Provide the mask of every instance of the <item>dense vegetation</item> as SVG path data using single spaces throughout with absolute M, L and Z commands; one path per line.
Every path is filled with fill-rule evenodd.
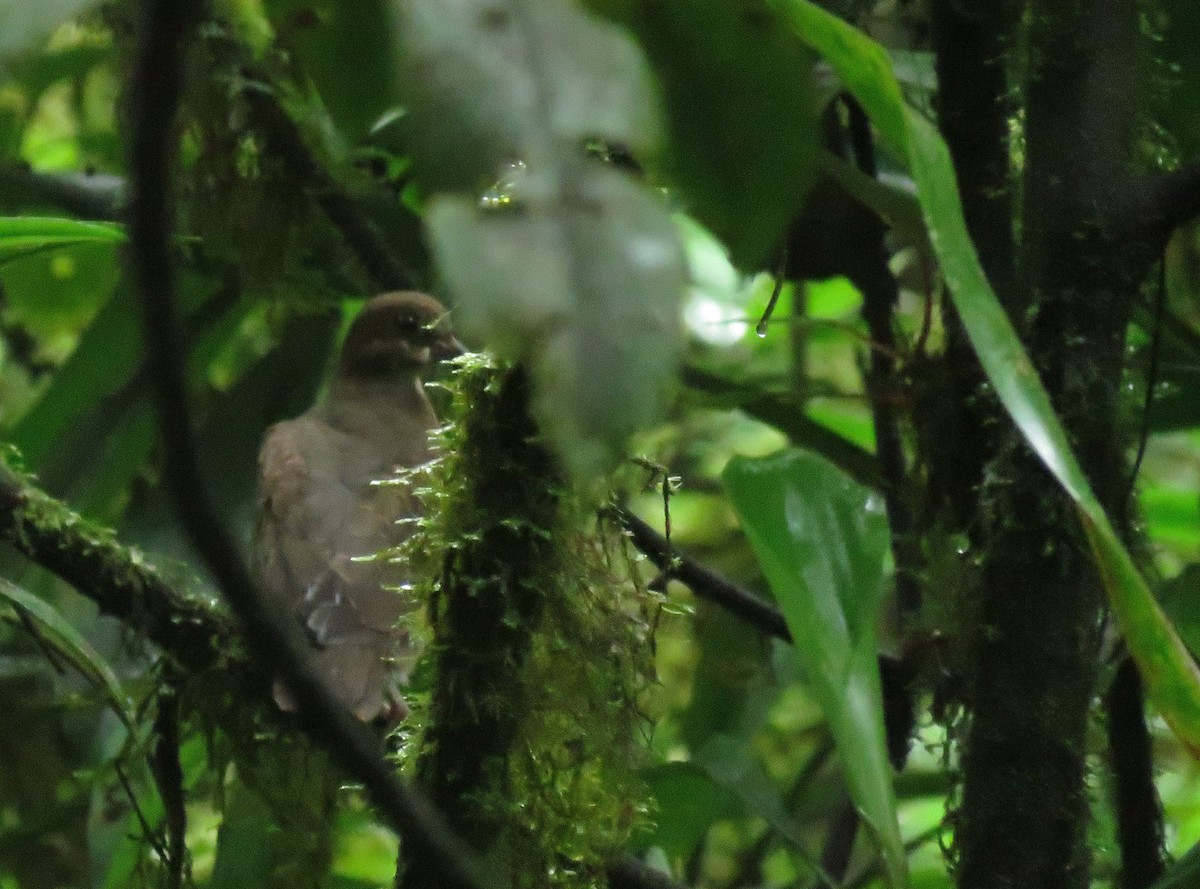
M 1200 165 L 1200 13 L 1182 0 L 1027 0 L 975 5 L 953 0 L 175 0 L 0 2 L 0 823 L 0 888 L 64 886 L 875 887 L 1187 887 L 1200 883 L 1196 756 L 1200 748 L 1200 388 Z M 254 519 L 255 458 L 265 428 L 317 399 L 340 334 L 368 295 L 398 288 L 436 292 L 473 350 L 433 385 L 443 459 L 414 472 L 426 513 L 397 557 L 418 567 L 425 607 L 406 629 L 426 642 L 405 694 L 412 713 L 389 732 L 353 721 L 312 678 L 288 629 L 264 609 L 243 563 Z M 280 713 L 269 686 L 286 675 L 299 711 Z

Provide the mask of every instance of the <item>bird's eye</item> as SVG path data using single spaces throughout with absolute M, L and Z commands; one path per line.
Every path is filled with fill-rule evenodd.
M 396 329 L 399 334 L 407 336 L 415 334 L 420 330 L 421 326 L 417 318 L 413 316 L 400 316 L 396 322 Z

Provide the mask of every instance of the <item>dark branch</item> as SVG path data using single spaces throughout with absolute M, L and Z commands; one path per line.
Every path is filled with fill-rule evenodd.
M 118 220 L 125 203 L 125 185 L 123 179 L 112 174 L 52 172 L 35 170 L 26 164 L 0 166 L 0 185 L 5 191 L 23 196 L 30 200 L 51 205 L 83 219 L 105 221 Z
M 921 605 L 920 575 L 921 558 L 916 537 L 915 519 L 907 494 L 907 464 L 896 405 L 903 386 L 898 362 L 893 313 L 899 298 L 899 286 L 889 267 L 885 242 L 886 228 L 875 215 L 854 202 L 845 208 L 846 219 L 844 249 L 850 249 L 859 257 L 843 271 L 863 295 L 863 314 L 873 343 L 880 347 L 870 349 L 865 380 L 870 399 L 878 468 L 884 484 L 882 488 L 896 568 L 895 583 L 897 602 L 905 617 L 914 617 Z M 874 145 L 867 115 L 855 100 L 846 97 L 849 139 L 858 170 L 874 179 L 877 173 Z M 832 151 L 840 146 L 828 145 Z
M 796 397 L 788 394 L 763 391 L 761 387 L 744 386 L 695 366 L 685 366 L 681 375 L 684 384 L 741 410 L 748 415 L 783 432 L 793 444 L 819 453 L 860 484 L 879 490 L 883 484 L 875 456 L 869 451 L 846 439 L 828 427 L 811 419 L 804 414 L 802 405 Z
M 1131 184 L 1112 212 L 1114 239 L 1121 243 L 1142 242 L 1151 256 L 1158 256 L 1175 230 L 1200 216 L 1200 160 L 1193 160 L 1172 171 Z
M 47 569 L 96 602 L 103 613 L 118 618 L 167 653 L 192 673 L 206 670 L 228 655 L 231 641 L 236 636 L 233 624 L 204 601 L 184 596 L 169 585 L 138 554 L 119 545 L 110 534 L 92 526 L 62 504 L 37 489 L 6 464 L 0 462 L 0 538 L 35 563 Z
M 685 584 L 698 596 L 719 605 L 757 628 L 765 634 L 789 642 L 793 640 L 783 615 L 777 608 L 760 597 L 736 585 L 692 560 L 678 554 L 667 540 L 642 519 L 625 509 L 618 507 L 610 507 L 605 511 L 627 531 L 634 546 L 649 558 L 656 567 L 669 577 Z
M 1151 740 L 1146 720 L 1141 679 L 1131 659 L 1125 656 L 1104 699 L 1110 762 L 1113 775 L 1113 805 L 1121 854 L 1120 889 L 1145 889 L 1155 883 L 1165 871 L 1162 807 L 1154 782 Z
M 649 866 L 636 857 L 626 856 L 609 865 L 606 872 L 610 889 L 683 889 L 680 884 L 675 882 L 670 876 Z
M 252 652 L 265 672 L 282 676 L 297 703 L 300 725 L 315 742 L 326 749 L 349 775 L 362 782 L 368 795 L 409 843 L 440 867 L 446 884 L 472 889 L 491 885 L 469 848 L 445 826 L 444 818 L 422 797 L 402 785 L 383 758 L 375 738 L 326 691 L 305 657 L 300 643 L 268 612 L 233 541 L 214 510 L 199 471 L 187 406 L 187 392 L 183 372 L 184 340 L 177 321 L 174 272 L 171 255 L 176 120 L 183 85 L 184 53 L 201 4 L 166 0 L 146 0 L 129 86 L 132 132 L 129 165 L 131 173 L 130 240 L 133 278 L 143 303 L 147 358 L 152 373 L 165 466 L 164 478 L 191 541 L 211 571 L 254 645 Z
M 169 678 L 167 687 L 158 697 L 158 710 L 154 726 L 155 742 L 152 757 L 152 770 L 163 806 L 165 815 L 168 889 L 182 889 L 186 854 L 186 814 L 182 767 L 180 758 L 179 704 L 176 690 Z
M 368 218 L 334 178 L 316 159 L 296 124 L 281 105 L 274 93 L 265 88 L 248 88 L 244 95 L 259 125 L 266 135 L 270 148 L 274 150 L 296 180 L 308 189 L 311 195 L 359 258 L 376 285 L 386 290 L 402 290 L 416 287 L 420 283 L 391 248 L 381 230 Z

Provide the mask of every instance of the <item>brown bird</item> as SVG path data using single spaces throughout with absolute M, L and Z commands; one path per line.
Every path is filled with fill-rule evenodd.
M 368 301 L 346 336 L 326 398 L 298 417 L 269 427 L 259 455 L 259 515 L 253 557 L 260 585 L 276 611 L 299 620 L 314 647 L 314 664 L 332 692 L 366 722 L 382 714 L 403 717 L 406 708 L 395 688 L 396 661 L 412 653 L 407 632 L 396 624 L 418 605 L 402 588 L 412 580 L 404 565 L 373 556 L 402 542 L 410 533 L 409 519 L 419 510 L 409 484 L 375 484 L 432 458 L 429 433 L 438 423 L 421 381 L 439 360 L 464 351 L 450 328 L 442 303 L 420 292 L 382 294 Z M 283 709 L 292 709 L 286 691 L 277 683 L 274 697 Z

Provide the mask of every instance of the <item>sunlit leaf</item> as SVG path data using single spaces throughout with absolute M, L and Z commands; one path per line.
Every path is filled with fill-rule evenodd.
M 867 112 L 890 150 L 909 164 L 943 274 L 960 317 L 990 382 L 1027 442 L 1074 501 L 1126 642 L 1142 673 L 1150 697 L 1183 742 L 1200 756 L 1200 671 L 1164 614 L 1116 533 L 1073 454 L 1049 398 L 1012 325 L 988 283 L 967 231 L 948 148 L 930 121 L 906 106 L 884 49 L 857 30 L 806 0 L 770 0 L 772 6 L 784 12 L 800 35 L 824 56 Z
M 536 387 L 533 409 L 541 427 L 572 468 L 587 473 L 609 464 L 627 435 L 658 418 L 663 386 L 672 373 L 680 339 L 678 305 L 684 279 L 684 265 L 675 230 L 657 198 L 616 173 L 594 165 L 578 170 L 573 197 L 526 212 L 484 211 L 465 199 L 444 197 L 431 202 L 427 218 L 439 266 L 456 301 L 456 323 L 468 339 L 490 343 L 500 354 L 516 359 L 530 359 Z
M 881 498 L 855 483 L 820 456 L 802 451 L 789 450 L 757 460 L 738 458 L 730 463 L 722 478 L 795 641 L 795 649 L 823 709 L 844 764 L 850 793 L 879 847 L 891 887 L 906 886 L 905 852 L 900 836 L 882 716 L 882 694 L 878 669 L 875 625 L 884 587 L 885 556 L 890 545 Z
M 1165 875 L 1153 884 L 1149 889 L 1192 889 L 1200 883 L 1200 844 L 1196 844 L 1173 864 Z
M 93 243 L 117 245 L 125 240 L 124 228 L 114 224 L 44 217 L 0 217 L 0 266 L 21 257 L 53 248 Z

